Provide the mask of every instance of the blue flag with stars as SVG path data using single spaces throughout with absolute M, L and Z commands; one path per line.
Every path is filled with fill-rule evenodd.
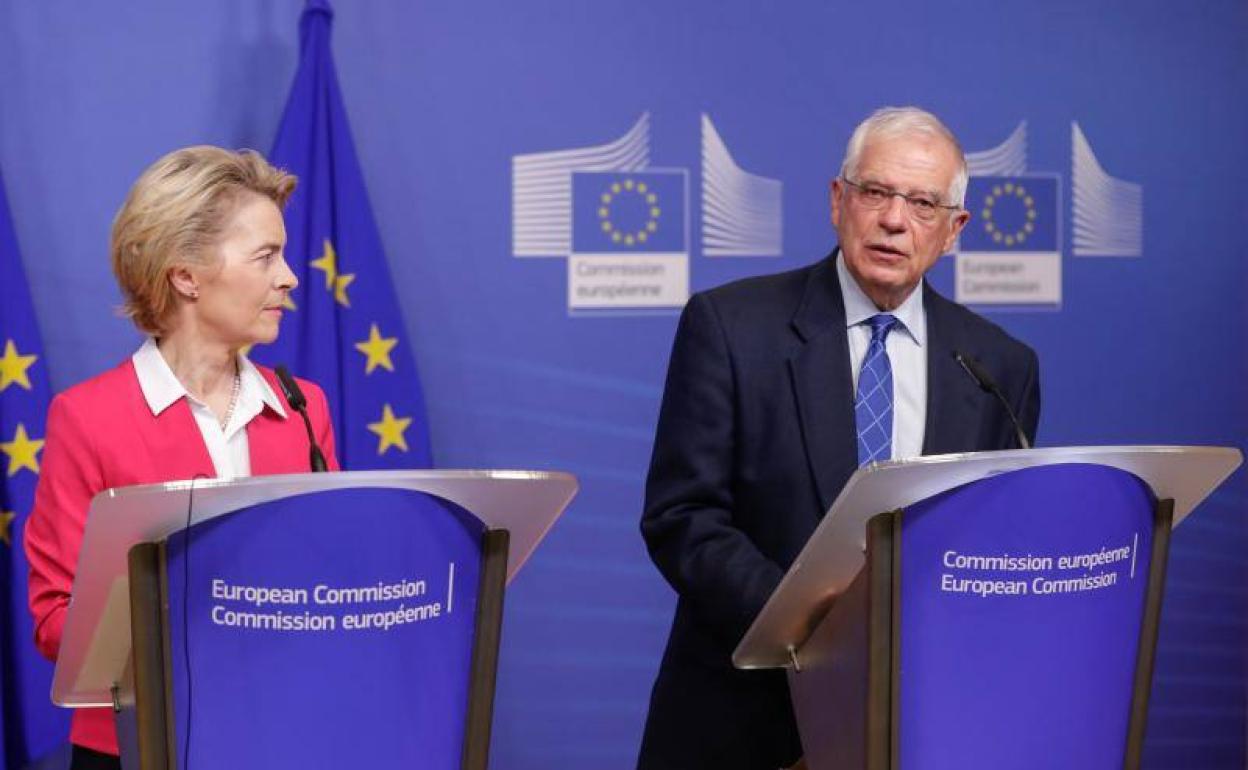
M 961 234 L 960 252 L 1042 252 L 1049 253 L 1059 251 L 1058 216 L 1058 178 L 1053 175 L 1032 175 L 1028 176 L 977 176 L 969 179 L 965 204 L 973 217 Z
M 332 11 L 327 0 L 309 0 L 301 17 L 301 59 L 269 161 L 299 176 L 299 183 L 285 211 L 288 239 L 286 256 L 300 283 L 276 343 L 257 349 L 254 357 L 267 363 L 286 363 L 293 372 L 316 382 L 325 390 L 334 422 L 338 458 L 344 469 L 428 467 L 431 463 L 423 394 L 348 125 L 330 46 Z
M 576 172 L 572 173 L 573 221 L 573 253 L 684 253 L 688 251 L 685 224 L 686 173 L 682 170 L 643 170 L 628 172 Z
M 15 770 L 68 739 L 68 714 L 50 703 L 52 667 L 35 649 L 32 619 L 27 607 L 27 564 L 22 546 L 22 530 L 33 504 L 39 469 L 50 389 L 41 342 L 1 179 L 0 184 L 0 582 L 0 746 L 0 767 Z

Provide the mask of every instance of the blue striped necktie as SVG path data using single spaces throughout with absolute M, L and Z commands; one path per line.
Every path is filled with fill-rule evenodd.
M 859 466 L 870 462 L 890 460 L 892 453 L 893 404 L 893 378 L 891 365 L 886 346 L 886 338 L 897 323 L 897 318 L 889 314 L 877 314 L 866 321 L 871 326 L 871 339 L 860 369 L 855 402 L 855 415 L 857 431 Z

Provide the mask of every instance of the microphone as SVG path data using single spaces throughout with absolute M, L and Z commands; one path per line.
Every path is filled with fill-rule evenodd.
M 305 426 L 310 446 L 310 467 L 312 472 L 327 472 L 327 464 L 323 454 L 316 442 L 309 417 L 306 411 L 306 399 L 295 380 L 284 365 L 276 365 L 275 371 L 284 395 L 289 405 L 300 414 Z
M 1023 449 L 1031 449 L 1031 444 L 1027 438 L 1020 422 L 1013 409 L 993 379 L 977 360 L 958 351 L 954 351 L 953 356 L 968 375 L 982 391 L 993 394 L 1004 408 L 1014 428 L 1019 446 Z

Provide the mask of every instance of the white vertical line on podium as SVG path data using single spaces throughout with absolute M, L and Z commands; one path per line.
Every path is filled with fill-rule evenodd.
M 1138 532 L 1133 535 L 1132 558 L 1130 574 L 1130 578 L 1134 580 L 1135 574 L 1136 560 L 1136 556 L 1138 549 Z
M 446 607 L 448 614 L 452 612 L 455 565 L 453 561 L 449 564 L 448 587 L 448 591 Z

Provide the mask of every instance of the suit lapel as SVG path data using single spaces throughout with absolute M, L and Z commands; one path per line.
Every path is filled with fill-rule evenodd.
M 286 403 L 284 418 L 266 404 L 258 415 L 247 426 L 252 476 L 305 472 L 309 470 L 308 452 L 299 452 L 298 447 L 307 447 L 303 422 Z M 281 394 L 280 386 L 271 370 L 261 367 L 259 371 L 274 394 Z
M 127 371 L 123 380 L 133 433 L 130 439 L 132 451 L 131 461 L 143 451 L 147 452 L 147 466 L 140 480 L 128 480 L 129 483 L 149 483 L 154 480 L 190 479 L 197 476 L 216 477 L 215 467 L 186 397 L 166 407 L 158 416 L 153 414 L 144 396 L 132 361 L 126 361 Z M 149 470 L 153 475 L 149 478 L 146 474 Z
M 211 456 L 186 398 L 182 398 L 168 407 L 156 418 L 155 429 L 149 432 L 148 439 L 154 467 L 160 468 L 159 476 L 166 479 L 190 479 L 200 475 L 214 479 L 217 475 Z M 145 402 L 140 405 L 150 421 L 152 413 Z
M 852 373 L 850 369 L 843 300 L 833 258 L 827 258 L 810 272 L 804 295 L 791 324 L 804 344 L 789 360 L 799 420 L 811 473 L 816 482 L 822 509 L 827 510 L 856 467 L 857 445 L 853 405 Z
M 976 356 L 976 351 L 967 348 L 961 333 L 961 326 L 953 312 L 949 302 L 923 282 L 925 315 L 927 319 L 929 348 L 927 358 L 928 379 L 925 430 L 922 454 L 927 455 L 975 450 L 982 398 L 980 391 L 954 357 L 956 351 Z

